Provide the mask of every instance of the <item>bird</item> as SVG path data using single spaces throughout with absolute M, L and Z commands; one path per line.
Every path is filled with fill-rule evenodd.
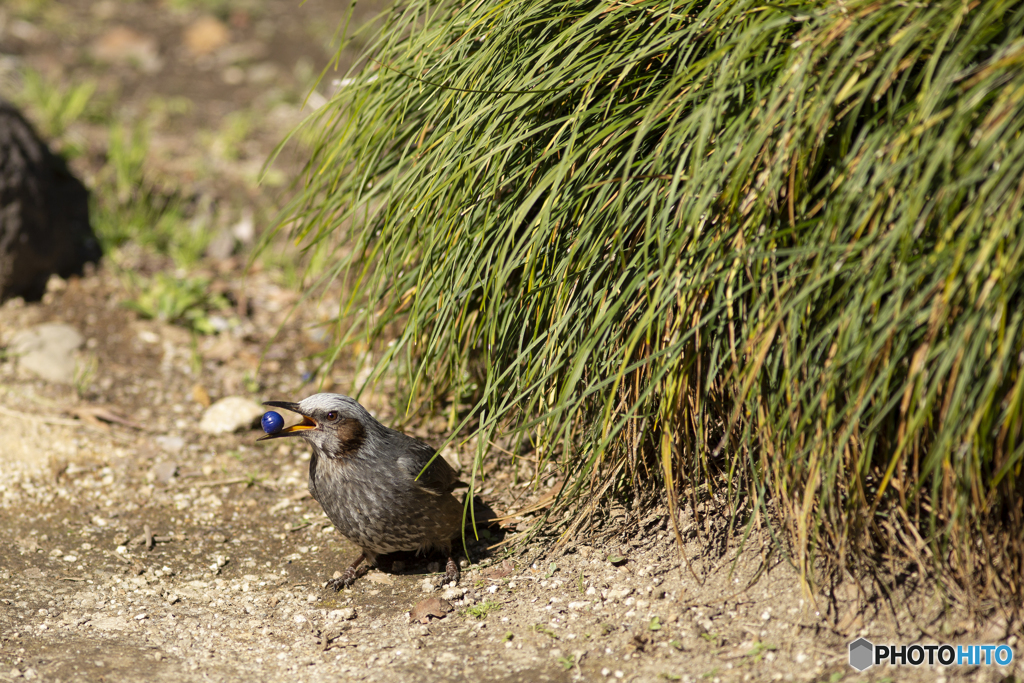
M 257 441 L 297 436 L 306 440 L 312 448 L 309 470 L 308 489 L 338 531 L 360 548 L 361 553 L 344 571 L 340 577 L 328 581 L 327 586 L 337 591 L 352 585 L 357 577 L 357 570 L 363 561 L 375 566 L 378 555 L 400 551 L 425 551 L 437 549 L 447 553 L 444 583 L 459 582 L 460 570 L 452 555 L 452 541 L 463 529 L 463 506 L 452 492 L 461 484 L 453 468 L 427 443 L 383 425 L 353 398 L 341 394 L 317 393 L 298 402 L 268 401 L 263 405 L 295 412 L 303 418 L 299 424 L 281 428 L 277 418 L 263 421 L 272 431 Z

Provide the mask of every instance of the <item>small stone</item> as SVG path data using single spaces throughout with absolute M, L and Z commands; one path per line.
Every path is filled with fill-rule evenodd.
M 104 630 L 125 630 L 128 626 L 128 624 L 124 618 L 115 616 L 116 617 L 107 617 L 98 619 L 94 619 L 90 622 L 93 628 Z
M 627 586 L 615 586 L 605 591 L 604 598 L 607 600 L 621 600 L 626 598 L 632 592 L 632 588 Z
M 436 588 L 433 583 L 430 579 L 424 579 L 420 585 L 421 591 L 425 593 L 430 593 L 435 592 Z
M 182 437 L 174 435 L 162 435 L 154 438 L 154 440 L 159 447 L 167 453 L 176 454 L 182 451 L 185 445 L 185 441 Z
M 199 424 L 199 429 L 205 433 L 214 434 L 232 433 L 252 426 L 263 416 L 263 408 L 248 398 L 237 396 L 228 396 L 214 403 L 204 412 Z
M 68 384 L 73 383 L 75 378 L 76 360 L 74 353 L 84 342 L 84 337 L 72 326 L 61 323 L 46 323 L 22 331 L 12 336 L 8 346 L 8 353 L 18 358 L 19 367 L 49 382 Z
M 151 36 L 141 34 L 125 26 L 115 26 L 107 31 L 93 42 L 91 51 L 94 58 L 102 62 L 132 64 L 137 66 L 147 73 L 155 73 L 162 67 L 157 40 Z
M 462 599 L 467 590 L 468 589 L 455 587 L 450 587 L 445 590 L 443 594 L 443 598 L 449 601 Z
M 255 237 L 255 224 L 253 211 L 249 208 L 244 208 L 240 219 L 231 229 L 232 235 L 240 242 L 247 245 L 252 243 Z
M 184 43 L 187 49 L 195 56 L 201 56 L 209 54 L 226 45 L 230 40 L 230 32 L 227 26 L 213 16 L 202 16 L 186 28 L 184 36 Z
M 173 462 L 166 462 L 157 463 L 150 471 L 154 481 L 162 484 L 166 484 L 173 480 L 178 471 L 178 464 Z

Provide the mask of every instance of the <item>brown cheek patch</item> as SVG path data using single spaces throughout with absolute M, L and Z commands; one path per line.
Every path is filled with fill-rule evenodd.
M 358 420 L 352 419 L 345 419 L 340 422 L 336 428 L 336 433 L 340 447 L 340 451 L 337 457 L 349 457 L 358 451 L 361 447 L 365 440 L 365 431 L 362 425 Z

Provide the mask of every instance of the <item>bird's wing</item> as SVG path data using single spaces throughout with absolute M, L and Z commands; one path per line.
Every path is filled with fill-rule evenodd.
M 433 493 L 439 494 L 450 493 L 459 482 L 457 474 L 442 456 L 435 455 L 436 451 L 427 444 L 402 434 L 407 441 L 403 444 L 403 455 L 400 459 L 408 472 L 417 482 L 421 487 Z

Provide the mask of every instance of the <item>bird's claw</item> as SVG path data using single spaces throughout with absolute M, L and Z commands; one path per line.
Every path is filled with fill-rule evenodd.
M 339 592 L 344 588 L 350 587 L 356 581 L 356 572 L 351 568 L 349 568 L 344 571 L 340 577 L 330 579 L 326 584 L 326 588 Z
M 454 582 L 456 585 L 459 582 L 461 573 L 458 565 L 452 558 L 448 558 L 446 565 L 444 582 L 447 584 Z

